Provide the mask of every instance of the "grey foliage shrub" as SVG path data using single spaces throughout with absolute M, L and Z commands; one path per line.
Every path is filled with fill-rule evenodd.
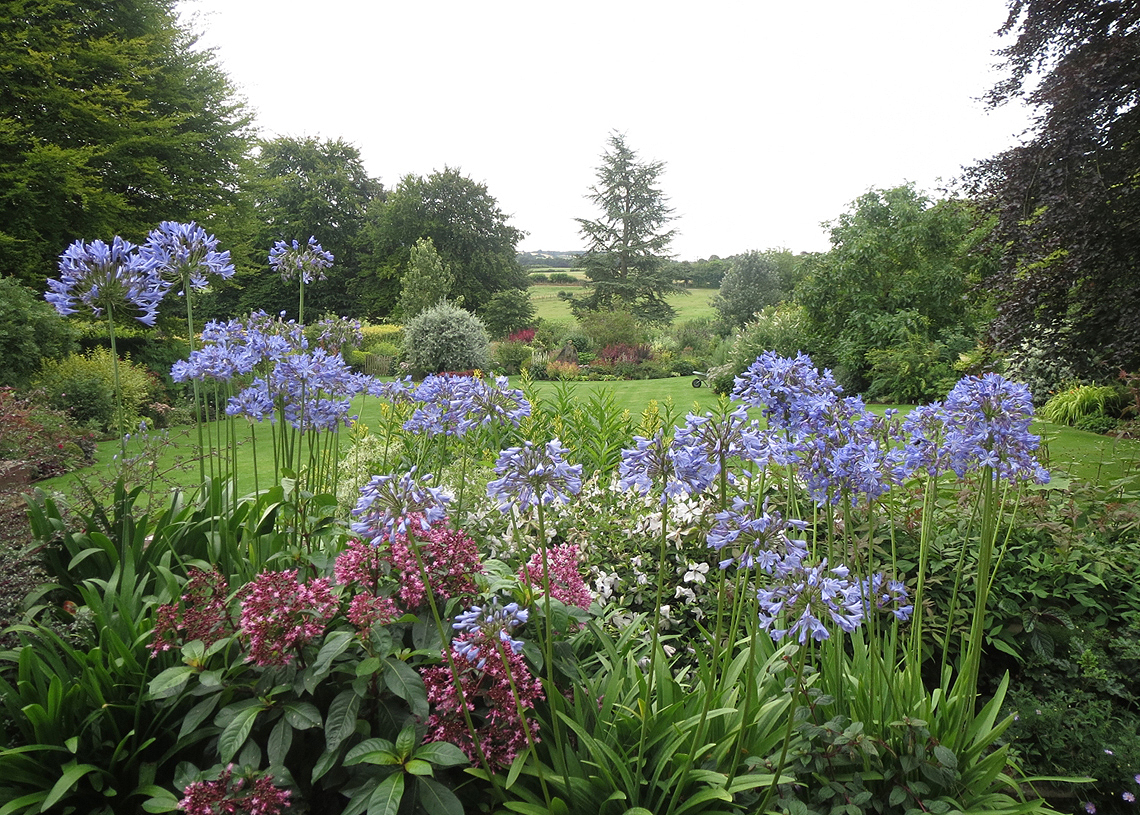
M 415 374 L 425 374 L 477 369 L 486 370 L 491 366 L 488 335 L 481 320 L 463 309 L 446 302 L 442 302 L 427 309 L 407 322 L 404 333 L 407 360 Z

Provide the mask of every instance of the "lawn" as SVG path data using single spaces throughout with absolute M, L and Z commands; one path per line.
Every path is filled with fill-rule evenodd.
M 535 307 L 537 317 L 547 320 L 568 322 L 574 319 L 567 302 L 559 298 L 560 293 L 567 292 L 573 295 L 583 295 L 587 290 L 578 286 L 543 284 L 535 284 L 529 287 L 531 301 Z M 694 288 L 668 297 L 668 302 L 677 312 L 676 322 L 716 317 L 716 311 L 709 302 L 718 293 L 718 289 L 704 289 Z
M 1042 458 L 1053 474 L 1053 487 L 1066 487 L 1070 479 L 1078 479 L 1112 493 L 1140 491 L 1140 441 L 1117 439 L 1038 421 L 1033 430 L 1042 436 Z M 716 403 L 716 395 L 707 388 L 693 388 L 691 376 L 662 379 L 613 382 L 576 382 L 570 384 L 579 403 L 586 404 L 596 393 L 612 392 L 616 410 L 629 412 L 635 421 L 653 399 L 681 422 L 688 411 L 704 412 Z M 151 437 L 151 442 L 136 436 L 128 441 L 128 461 L 133 461 L 139 477 L 152 477 L 190 488 L 198 483 L 198 467 L 188 459 L 195 447 L 190 428 L 174 428 L 164 437 Z M 274 471 L 269 424 L 242 426 L 235 446 L 239 495 L 254 490 L 254 461 L 259 474 Z M 95 465 L 38 484 L 43 490 L 69 492 L 80 483 L 93 483 L 108 476 L 120 447 L 117 441 L 100 442 Z M 380 403 L 377 399 L 359 399 L 353 409 L 366 425 L 378 423 Z M 537 381 L 534 386 L 541 399 L 552 399 L 556 383 Z M 224 430 L 225 423 L 217 422 L 207 428 L 216 440 Z M 870 408 L 879 413 L 892 406 L 875 405 Z M 894 406 L 906 412 L 909 406 Z

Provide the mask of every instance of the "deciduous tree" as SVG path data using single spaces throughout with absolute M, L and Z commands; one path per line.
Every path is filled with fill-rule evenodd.
M 676 314 L 665 298 L 679 289 L 673 282 L 668 266 L 668 248 L 676 232 L 667 226 L 673 219 L 673 211 L 658 183 L 665 166 L 662 161 L 642 161 L 626 143 L 623 135 L 614 133 L 610 138 L 588 198 L 602 210 L 597 219 L 578 219 L 580 231 L 587 243 L 587 250 L 579 259 L 579 266 L 585 269 L 591 290 L 586 297 L 574 299 L 573 306 L 577 312 L 627 310 L 645 322 L 670 323 Z
M 249 144 L 248 114 L 210 52 L 194 48 L 195 36 L 178 23 L 172 0 L 124 0 L 112 3 L 89 0 L 7 0 L 0 16 L 0 201 L 0 275 L 14 276 L 38 291 L 54 272 L 56 259 L 76 239 L 110 239 L 117 234 L 140 242 L 160 220 L 198 221 L 210 226 L 224 220 L 237 198 L 237 167 Z
M 246 168 L 244 183 L 251 206 L 243 236 L 229 247 L 239 270 L 231 282 L 217 286 L 208 312 L 215 317 L 232 316 L 260 308 L 270 313 L 285 311 L 295 317 L 298 303 L 295 286 L 282 287 L 280 277 L 269 269 L 267 254 L 276 241 L 305 243 L 313 236 L 334 258 L 334 263 L 325 273 L 326 279 L 305 288 L 306 317 L 328 313 L 351 317 L 371 317 L 372 299 L 362 278 L 366 277 L 360 250 L 368 207 L 383 196 L 382 184 L 367 173 L 357 147 L 340 139 L 323 141 L 313 137 L 280 137 L 260 142 L 258 152 Z
M 465 309 L 478 310 L 499 290 L 527 287 L 526 275 L 517 261 L 516 244 L 526 234 L 512 226 L 487 187 L 462 175 L 458 169 L 446 168 L 427 177 L 407 174 L 381 205 L 374 207 L 370 215 L 369 246 L 375 273 L 382 278 L 400 280 L 407 269 L 413 247 L 420 238 L 430 238 L 443 262 L 450 267 L 456 278 L 449 296 L 460 300 Z
M 871 190 L 855 201 L 831 226 L 831 251 L 806 260 L 806 277 L 796 289 L 796 299 L 804 308 L 809 330 L 817 347 L 809 349 L 817 362 L 837 367 L 836 376 L 849 391 L 864 391 L 871 383 L 869 352 L 912 341 L 914 334 L 927 342 L 957 334 L 972 338 L 984 313 L 983 303 L 973 303 L 967 296 L 993 263 L 989 256 L 973 252 L 988 230 L 978 224 L 973 207 L 958 199 L 935 202 L 909 185 L 885 190 Z
M 1085 376 L 1106 376 L 1119 367 L 1140 369 L 1140 142 L 1140 4 L 1124 0 L 1010 0 L 1008 20 L 999 33 L 1015 38 L 1000 53 L 1009 76 L 992 90 L 989 100 L 994 106 L 1020 99 L 1036 110 L 1035 126 L 1023 144 L 978 165 L 970 175 L 973 193 L 990 204 L 998 217 L 993 241 L 1005 249 L 999 273 L 993 278 L 998 306 L 991 333 L 1006 349 L 1030 348 L 1044 335 L 1052 338 L 1052 353 L 1079 367 Z

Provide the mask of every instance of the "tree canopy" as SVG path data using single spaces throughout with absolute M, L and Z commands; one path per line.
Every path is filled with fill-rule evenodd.
M 244 228 L 229 247 L 239 270 L 232 280 L 218 288 L 210 302 L 213 316 L 230 316 L 261 308 L 272 314 L 283 310 L 295 316 L 298 300 L 295 289 L 282 286 L 279 277 L 268 269 L 267 253 L 277 240 L 306 242 L 311 235 L 335 258 L 325 280 L 306 288 L 306 314 L 332 313 L 352 317 L 372 317 L 369 308 L 373 301 L 362 278 L 368 260 L 362 258 L 360 250 L 369 207 L 384 195 L 381 183 L 367 174 L 357 147 L 342 140 L 320 140 L 314 137 L 281 137 L 259 142 L 257 154 L 248 163 L 243 179 L 249 206 Z
M 872 381 L 869 353 L 917 340 L 929 342 L 974 330 L 985 311 L 966 296 L 988 271 L 989 256 L 973 252 L 986 233 L 969 203 L 956 200 L 935 202 L 909 185 L 885 190 L 871 190 L 853 202 L 849 210 L 831 224 L 831 251 L 806 259 L 805 277 L 796 290 L 796 299 L 802 306 L 817 348 L 812 349 L 817 362 L 834 366 L 842 385 L 852 391 L 865 391 Z
M 248 115 L 210 51 L 194 50 L 195 36 L 178 25 L 172 0 L 123 0 L 111 3 L 88 0 L 8 0 L 0 19 L 0 59 L 5 79 L 0 85 L 0 275 L 12 276 L 40 291 L 62 251 L 77 238 L 110 240 L 116 234 L 139 241 L 161 220 L 197 220 L 210 226 L 234 205 L 238 165 L 249 144 Z
M 419 239 L 430 238 L 442 262 L 454 273 L 454 284 L 449 292 L 440 292 L 440 297 L 461 298 L 462 307 L 472 311 L 483 307 L 497 291 L 527 287 L 526 275 L 517 259 L 516 245 L 526 234 L 509 224 L 508 218 L 485 186 L 462 175 L 459 170 L 446 167 L 425 178 L 414 174 L 406 175 L 381 205 L 374 206 L 370 218 L 368 242 L 376 275 L 383 280 L 398 281 L 406 272 L 413 247 Z M 393 302 L 399 293 L 396 285 Z
M 1015 37 L 999 54 L 1009 75 L 988 96 L 993 106 L 1020 99 L 1036 109 L 1035 127 L 1021 145 L 974 167 L 969 177 L 972 193 L 989 204 L 998 218 L 993 241 L 1005 249 L 1001 267 L 994 279 L 998 313 L 991 332 L 1000 345 L 1011 351 L 1040 345 L 1042 336 L 1051 338 L 1050 354 L 1064 357 L 1087 376 L 1107 376 L 1117 368 L 1140 369 L 1140 192 L 1140 15 L 1140 4 L 1120 0 L 1010 0 L 1008 19 L 1000 33 Z
M 676 314 L 665 298 L 679 288 L 673 284 L 668 262 L 668 248 L 676 232 L 666 226 L 674 217 L 658 181 L 665 165 L 660 161 L 642 161 L 626 143 L 623 135 L 614 133 L 610 138 L 588 198 L 601 209 L 601 215 L 595 219 L 577 219 L 581 232 L 587 243 L 587 250 L 579 259 L 579 266 L 585 270 L 591 291 L 588 295 L 571 302 L 577 312 L 627 310 L 645 322 L 670 322 Z
M 718 293 L 711 302 L 729 327 L 741 327 L 766 306 L 776 305 L 790 294 L 791 287 L 785 287 L 784 277 L 791 277 L 788 267 L 794 270 L 797 260 L 788 250 L 770 250 L 765 252 L 753 251 L 734 257 L 728 271 L 724 276 Z

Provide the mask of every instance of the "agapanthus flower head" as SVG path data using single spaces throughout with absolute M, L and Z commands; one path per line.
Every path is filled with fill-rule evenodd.
M 464 377 L 466 381 L 466 392 L 459 403 L 452 406 L 462 414 L 456 430 L 461 434 L 476 427 L 496 424 L 500 426 L 518 427 L 523 418 L 530 416 L 531 405 L 521 390 L 510 388 L 506 377 L 497 377 L 493 383 L 478 377 Z
M 850 633 L 863 622 L 862 588 L 859 582 L 848 580 L 848 570 L 842 566 L 829 569 L 825 559 L 814 566 L 803 565 L 777 577 L 769 587 L 758 590 L 760 626 L 776 641 L 792 635 L 802 645 L 809 637 L 816 641 L 830 638 L 829 622 Z
M 947 429 L 944 442 L 950 467 L 960 478 L 972 470 L 990 467 L 997 478 L 1013 482 L 1030 480 L 1047 484 L 1050 475 L 1037 461 L 1035 455 L 1040 439 L 1028 431 L 1033 414 L 1032 399 L 1026 387 L 992 373 L 979 377 L 965 377 L 954 387 L 943 404 Z
M 189 281 L 190 286 L 196 289 L 204 289 L 208 284 L 208 276 L 213 275 L 226 279 L 233 276 L 235 269 L 228 250 L 219 252 L 217 239 L 194 222 L 185 223 L 166 221 L 150 232 L 147 242 L 140 249 L 143 255 L 152 259 L 158 272 L 171 281 Z
M 410 527 L 416 533 L 429 533 L 434 523 L 443 521 L 446 517 L 445 505 L 451 500 L 440 489 L 431 486 L 431 473 L 417 478 L 414 469 L 401 475 L 376 475 L 361 490 L 361 496 L 352 512 L 356 520 L 351 525 L 351 530 L 375 546 L 407 533 Z
M 810 494 L 818 504 L 835 503 L 844 495 L 856 503 L 875 500 L 903 479 L 903 455 L 897 448 L 890 434 L 894 431 L 894 424 L 869 412 L 860 397 L 821 398 L 815 411 L 802 419 L 797 426 L 791 446 L 795 460 L 799 461 Z
M 290 791 L 274 786 L 273 776 L 267 773 L 260 776 L 246 789 L 247 779 L 241 778 L 234 779 L 232 765 L 223 770 L 216 780 L 191 782 L 186 788 L 178 805 L 180 810 L 188 815 L 276 815 L 289 806 Z
M 524 715 L 544 699 L 541 684 L 528 668 L 523 656 L 512 647 L 496 647 L 497 656 L 492 656 L 490 647 L 473 658 L 465 651 L 455 651 L 453 661 L 463 694 L 461 698 L 455 687 L 455 678 L 448 664 L 427 668 L 421 672 L 433 712 L 428 720 L 425 741 L 448 741 L 459 746 L 472 761 L 478 760 L 478 753 L 463 714 L 464 703 L 474 723 L 481 750 L 490 764 L 507 768 L 528 745 L 528 729 L 531 739 L 538 742 L 539 724 L 535 716 L 520 717 L 520 706 Z
M 287 570 L 280 572 L 263 572 L 244 588 L 242 593 L 240 631 L 248 641 L 249 661 L 264 667 L 284 666 L 290 663 L 301 646 L 321 635 L 339 607 L 331 592 L 328 580 L 321 578 L 304 583 L 299 582 L 297 570 Z
M 514 506 L 524 513 L 534 506 L 551 504 L 555 502 L 568 503 L 573 495 L 580 494 L 582 465 L 570 465 L 565 460 L 566 450 L 557 438 L 540 447 L 528 441 L 522 446 L 509 448 L 501 452 L 494 469 L 499 478 L 488 483 L 488 496 L 497 500 L 500 511 L 507 512 Z
M 506 648 L 517 654 L 521 653 L 524 643 L 513 636 L 514 631 L 526 625 L 530 613 L 513 601 L 502 606 L 496 597 L 481 606 L 473 606 L 456 616 L 452 628 L 459 633 L 452 645 L 453 651 L 483 669 L 488 658 L 496 659 L 496 640 Z
M 78 312 L 81 305 L 90 308 L 95 315 L 102 315 L 105 311 L 118 312 L 124 309 L 136 309 L 142 313 L 135 318 L 147 325 L 154 325 L 157 315 L 157 307 L 169 288 L 169 283 L 162 280 L 152 260 L 141 255 L 134 244 L 116 236 L 109 245 L 99 239 L 86 244 L 78 239 L 64 251 L 59 260 L 60 279 L 47 279 L 49 291 L 44 297 L 64 317 Z
M 784 357 L 772 351 L 766 351 L 754 361 L 744 373 L 734 381 L 733 397 L 752 407 L 760 408 L 770 427 L 780 430 L 796 431 L 801 423 L 808 420 L 819 411 L 823 404 L 837 396 L 842 391 L 829 370 L 819 372 L 808 356 L 801 353 L 793 358 Z
M 427 531 L 417 531 L 414 540 L 403 534 L 394 535 L 389 542 L 387 556 L 392 566 L 392 572 L 400 578 L 399 599 L 406 609 L 412 610 L 420 608 L 426 601 L 428 588 L 424 583 L 424 575 L 420 569 L 421 563 L 432 592 L 443 599 L 472 596 L 477 591 L 473 576 L 484 571 L 477 543 L 473 538 L 461 530 L 450 528 L 444 520 L 431 525 Z
M 888 612 L 894 615 L 898 620 L 903 621 L 909 620 L 914 610 L 913 604 L 908 603 L 909 595 L 904 583 L 898 580 L 888 579 L 881 573 L 876 573 L 862 581 L 861 587 L 864 597 L 864 605 L 865 615 L 873 608 L 878 611 Z
M 786 519 L 777 511 L 764 506 L 758 514 L 753 504 L 735 496 L 731 509 L 716 513 L 714 525 L 706 539 L 711 549 L 730 556 L 719 561 L 722 569 L 736 563 L 742 568 L 756 568 L 769 574 L 782 577 L 801 568 L 808 554 L 806 542 L 799 538 L 790 537 L 789 533 L 803 532 L 807 524 L 801 520 Z
M 669 497 L 678 497 L 686 493 L 686 486 L 679 476 L 675 450 L 660 428 L 651 438 L 634 435 L 633 439 L 635 447 L 621 450 L 618 486 L 619 490 L 631 490 L 644 495 L 660 488 L 662 504 Z
M 467 411 L 466 398 L 466 382 L 470 377 L 450 375 L 428 375 L 412 392 L 415 405 L 412 415 L 404 424 L 404 430 L 410 433 L 428 435 L 458 435 L 460 421 Z
M 359 346 L 363 339 L 361 322 L 356 319 L 328 317 L 319 321 L 314 327 L 317 333 L 316 340 L 318 346 L 329 352 L 339 353 L 343 346 Z
M 540 594 L 548 585 L 551 597 L 567 605 L 588 609 L 592 601 L 592 597 L 579 569 L 579 551 L 577 546 L 572 544 L 563 544 L 558 546 L 547 548 L 545 560 L 547 571 L 544 573 L 542 552 L 535 552 L 520 570 L 518 579 Z
M 709 488 L 723 471 L 728 483 L 736 483 L 735 469 L 729 466 L 730 460 L 737 458 L 764 466 L 770 461 L 779 459 L 779 453 L 773 448 L 771 435 L 761 431 L 756 421 L 749 418 L 743 405 L 725 413 L 688 414 L 684 425 L 677 429 L 671 444 L 678 482 L 691 494 L 697 494 Z
M 282 240 L 278 240 L 269 253 L 269 263 L 273 270 L 281 275 L 283 281 L 290 281 L 298 277 L 307 285 L 317 280 L 325 280 L 325 270 L 333 264 L 334 256 L 323 249 L 314 236 L 310 236 L 306 245 L 301 246 L 296 239 L 289 244 Z

